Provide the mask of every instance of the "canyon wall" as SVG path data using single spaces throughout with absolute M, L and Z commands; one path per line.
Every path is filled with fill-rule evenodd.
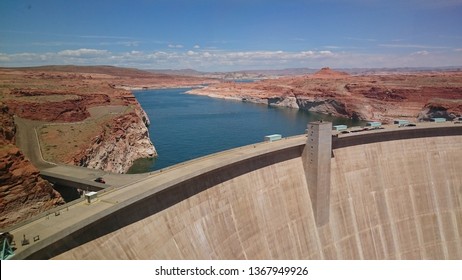
M 98 169 L 116 173 L 126 173 L 136 159 L 142 158 L 155 157 L 157 153 L 149 137 L 148 128 L 149 120 L 140 107 L 139 114 L 134 112 L 122 115 L 115 118 L 106 125 L 108 129 L 102 130 L 100 134 L 94 137 L 88 148 L 73 156 L 73 163 L 80 166 Z
M 191 90 L 186 93 L 190 94 L 203 95 L 215 98 L 220 98 L 236 100 L 271 106 L 291 108 L 296 109 L 339 117 L 352 118 L 364 120 L 373 119 L 374 115 L 371 109 L 366 106 L 359 108 L 360 106 L 353 104 L 347 104 L 333 97 L 325 97 L 301 95 L 269 94 L 269 96 L 265 98 L 264 93 L 256 94 L 254 92 L 248 93 L 244 91 L 237 91 L 234 93 L 223 93 L 227 91 L 220 92 L 217 90 L 206 87 Z
M 316 113 L 329 115 L 337 117 L 352 118 L 363 120 L 377 119 L 380 115 L 373 111 L 371 107 L 366 104 L 360 105 L 350 101 L 345 101 L 332 95 L 328 96 L 322 96 L 303 94 L 294 94 L 294 92 L 287 93 L 283 91 L 278 93 L 273 90 L 266 93 L 263 91 L 258 92 L 241 88 L 234 90 L 224 90 L 217 85 L 213 85 L 208 87 L 193 89 L 187 92 L 188 94 L 203 95 L 215 98 L 220 98 L 236 100 L 271 106 L 293 108 Z
M 64 201 L 58 192 L 53 189 L 50 183 L 44 180 L 39 176 L 39 172 L 18 148 L 14 144 L 16 130 L 13 119 L 13 115 L 9 112 L 9 108 L 0 102 L 0 211 L 1 215 L 0 220 L 0 229 L 21 221 L 59 205 L 64 204 Z
M 9 107 L 10 115 L 2 104 L 2 120 L 0 146 L 0 227 L 12 224 L 64 202 L 47 181 L 42 180 L 39 176 L 39 172 L 14 144 L 14 124 L 11 114 L 21 118 L 21 128 L 17 138 L 26 152 L 32 150 L 30 158 L 39 167 L 50 166 L 42 160 L 42 156 L 50 162 L 78 165 L 118 173 L 126 172 L 136 159 L 156 156 L 157 154 L 148 134 L 149 119 L 131 92 L 118 88 L 122 85 L 132 88 L 154 88 L 188 86 L 213 82 L 209 79 L 151 73 L 134 69 L 103 66 L 94 67 L 70 66 L 49 66 L 26 68 L 0 68 L 0 100 Z M 35 153 L 40 144 L 36 142 L 37 136 L 50 141 L 41 141 L 41 154 Z M 39 130 L 48 125 L 47 135 L 41 134 Z
M 352 118 L 363 120 L 374 120 L 389 123 L 396 119 L 407 119 L 411 121 L 427 120 L 433 117 L 444 117 L 451 120 L 462 114 L 462 72 L 417 73 L 351 76 L 345 73 L 323 68 L 315 74 L 258 81 L 251 83 L 243 83 L 225 82 L 191 90 L 190 94 L 204 95 L 217 98 L 226 98 L 264 104 L 272 106 L 282 106 L 341 117 Z
M 39 130 L 43 127 L 49 127 L 39 134 L 44 158 L 50 162 L 70 164 L 103 170 L 109 172 L 126 173 L 136 159 L 157 156 L 156 151 L 149 137 L 147 127 L 150 123 L 146 114 L 130 91 L 115 88 L 110 84 L 101 82 L 102 77 L 92 76 L 88 73 L 77 75 L 72 73 L 50 72 L 46 73 L 5 71 L 3 78 L 6 88 L 1 91 L 3 97 L 11 112 L 22 118 L 25 125 L 20 128 L 31 132 L 21 140 L 25 143 L 35 140 L 33 129 Z M 113 81 L 106 74 L 104 78 Z

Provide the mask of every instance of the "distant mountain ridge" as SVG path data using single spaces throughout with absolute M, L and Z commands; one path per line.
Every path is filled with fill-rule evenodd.
M 144 77 L 161 76 L 165 75 L 170 76 L 182 76 L 224 79 L 260 79 L 289 76 L 297 76 L 314 74 L 323 68 L 290 68 L 265 70 L 264 69 L 217 72 L 200 71 L 192 69 L 143 69 L 120 67 L 105 65 L 83 66 L 69 65 L 46 65 L 48 66 L 26 67 L 0 67 L 6 69 L 11 68 L 27 70 L 40 70 L 45 72 L 50 71 L 74 73 L 83 73 L 108 74 L 116 76 L 132 77 Z M 399 73 L 428 72 L 462 71 L 462 66 L 447 66 L 445 67 L 407 67 L 385 68 L 345 68 L 325 67 L 337 72 L 343 72 L 352 75 Z
M 245 70 L 222 72 L 212 72 L 200 71 L 192 69 L 150 69 L 144 70 L 152 73 L 185 76 L 201 76 L 230 79 L 251 78 L 262 78 L 280 76 L 296 76 L 313 74 L 323 69 L 315 68 L 283 68 L 285 69 L 263 70 Z M 333 71 L 346 73 L 351 75 L 374 74 L 399 73 L 425 72 L 430 71 L 438 72 L 449 71 L 462 71 L 462 66 L 448 66 L 446 67 L 407 67 L 385 68 L 328 68 Z

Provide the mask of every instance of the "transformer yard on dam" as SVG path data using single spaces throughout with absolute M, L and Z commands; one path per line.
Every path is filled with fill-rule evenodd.
M 80 199 L 11 228 L 15 246 L 14 259 L 292 259 L 462 259 L 462 170 L 459 162 L 462 155 L 462 125 L 451 122 L 441 123 L 419 123 L 414 127 L 386 126 L 361 132 L 337 133 L 328 122 L 308 123 L 307 134 L 233 149 L 180 164 L 128 180 L 124 185 L 93 192 Z

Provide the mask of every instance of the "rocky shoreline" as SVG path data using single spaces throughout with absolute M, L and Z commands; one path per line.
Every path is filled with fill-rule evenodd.
M 38 143 L 33 143 L 32 147 L 41 147 L 42 159 L 36 160 L 65 164 L 70 164 L 117 173 L 126 173 L 136 159 L 157 156 L 157 152 L 149 137 L 148 128 L 150 120 L 130 90 L 134 88 L 183 87 L 204 84 L 204 79 L 189 77 L 155 74 L 134 69 L 107 67 L 50 66 L 33 68 L 0 68 L 0 99 L 2 103 L 0 138 L 0 228 L 4 228 L 65 203 L 59 193 L 55 191 L 50 183 L 40 177 L 40 172 L 15 144 L 15 127 L 13 115 L 18 116 L 29 131 L 21 141 L 26 145 L 37 138 Z M 124 89 L 126 84 L 131 89 Z
M 259 97 L 255 96 L 250 93 L 241 92 L 231 96 L 217 94 L 214 90 L 207 87 L 196 89 L 185 92 L 189 94 L 207 96 L 212 98 L 216 98 L 240 101 L 279 107 L 283 107 L 297 109 L 340 117 L 353 118 L 358 117 L 357 112 L 348 112 L 346 109 L 344 104 L 334 99 L 324 98 L 313 98 L 302 96 L 284 96 L 286 95 L 279 96 Z M 363 119 L 360 116 L 359 119 Z
M 99 169 L 109 172 L 116 173 L 126 173 L 133 164 L 135 160 L 142 158 L 151 158 L 157 156 L 157 152 L 153 144 L 150 139 L 148 131 L 149 120 L 142 109 L 143 116 L 132 112 L 116 118 L 112 121 L 110 130 L 105 130 L 100 134 L 94 138 L 92 142 L 87 149 L 83 150 L 73 157 L 72 163 L 76 165 L 90 168 Z
M 427 120 L 433 117 L 444 117 L 448 119 L 452 119 L 462 114 L 462 73 L 456 71 L 452 72 L 374 75 L 351 76 L 346 73 L 334 71 L 328 68 L 323 68 L 317 73 L 310 75 L 263 80 L 252 83 L 243 83 L 225 82 L 191 90 L 186 93 L 262 104 L 270 106 L 280 106 L 335 116 L 363 120 L 374 120 L 389 123 L 396 119 L 404 118 L 414 121 Z
M 91 67 L 73 66 L 51 66 L 47 67 L 0 69 L 5 86 L 0 93 L 13 113 L 26 120 L 41 121 L 46 128 L 41 130 L 40 139 L 43 144 L 42 151 L 47 161 L 100 169 L 108 172 L 125 173 L 138 158 L 146 158 L 158 156 L 156 150 L 149 137 L 148 128 L 151 122 L 131 91 L 154 88 L 195 87 L 208 82 L 214 82 L 210 79 L 150 73 L 135 69 L 100 66 Z M 95 108 L 97 108 L 95 115 L 90 112 Z M 109 108 L 119 108 L 115 111 Z

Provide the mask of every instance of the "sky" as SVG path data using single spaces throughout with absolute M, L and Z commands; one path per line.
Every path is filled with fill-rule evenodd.
M 152 69 L 194 69 L 202 71 L 229 71 L 259 69 L 310 68 L 330 67 L 335 68 L 427 67 L 462 66 L 462 0 L 129 0 L 85 0 L 73 1 L 51 0 L 0 0 L 0 66 L 29 66 L 71 64 L 78 65 L 108 65 Z

